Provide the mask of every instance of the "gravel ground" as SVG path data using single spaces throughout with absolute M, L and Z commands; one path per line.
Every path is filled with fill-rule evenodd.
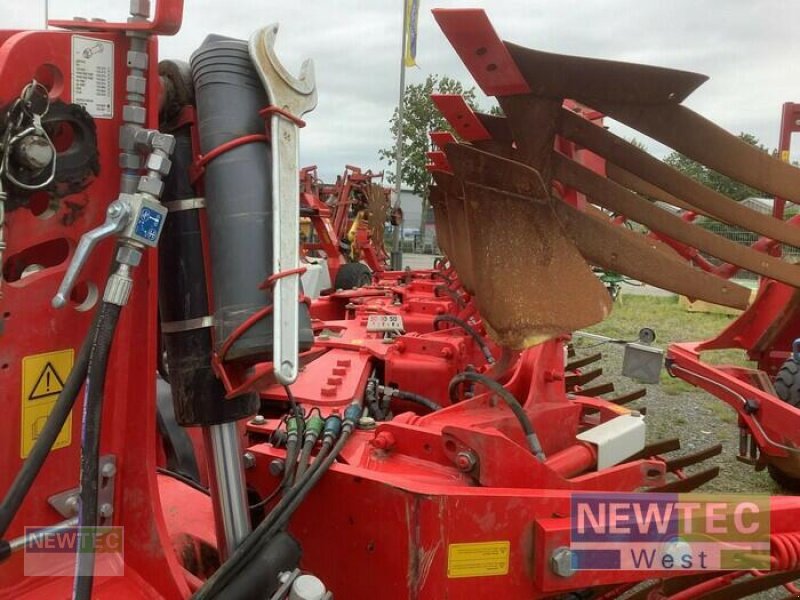
M 669 455 L 675 456 L 699 450 L 719 442 L 723 445 L 723 453 L 686 470 L 689 474 L 717 465 L 721 468 L 718 477 L 698 488 L 697 492 L 776 495 L 788 493 L 775 484 L 766 471 L 756 472 L 753 467 L 736 460 L 738 445 L 738 430 L 735 412 L 720 400 L 679 380 L 674 380 L 664 373 L 660 384 L 641 384 L 621 376 L 623 346 L 615 344 L 598 345 L 594 340 L 575 337 L 576 355 L 581 356 L 603 350 L 603 376 L 594 382 L 611 381 L 615 384 L 615 395 L 645 387 L 648 394 L 642 399 L 626 405 L 634 410 L 646 407 L 646 419 L 648 430 L 648 442 L 677 437 L 681 440 L 681 450 Z M 654 328 L 658 336 L 655 346 L 665 348 L 670 342 L 702 340 L 712 336 L 731 321 L 733 317 L 687 313 L 678 307 L 676 299 L 664 298 L 647 298 L 626 296 L 607 321 L 589 330 L 593 332 L 624 339 L 634 339 L 641 325 Z M 787 591 L 779 589 L 750 596 L 762 600 L 787 598 Z M 724 362 L 747 363 L 739 355 L 728 353 L 723 355 Z

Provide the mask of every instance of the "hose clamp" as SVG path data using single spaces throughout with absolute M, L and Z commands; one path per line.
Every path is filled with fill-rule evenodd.
M 181 321 L 162 322 L 161 327 L 161 332 L 167 334 L 188 331 L 205 328 L 211 328 L 214 324 L 214 320 L 212 316 L 205 316 L 203 317 L 189 319 Z

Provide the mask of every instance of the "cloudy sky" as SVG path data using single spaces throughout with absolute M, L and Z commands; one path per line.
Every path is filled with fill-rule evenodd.
M 417 67 L 406 70 L 408 83 L 422 82 L 429 73 L 452 76 L 472 85 L 470 77 L 436 25 L 429 11 L 435 7 L 485 7 L 501 38 L 546 51 L 647 63 L 701 72 L 712 77 L 685 103 L 734 133 L 751 132 L 770 148 L 776 146 L 781 103 L 800 99 L 800 34 L 800 2 L 789 0 L 461 0 L 421 1 Z M 315 60 L 319 97 L 319 107 L 307 117 L 308 126 L 301 135 L 301 159 L 304 164 L 317 164 L 324 178 L 330 179 L 348 163 L 379 171 L 378 149 L 391 145 L 387 123 L 397 102 L 403 0 L 185 0 L 184 26 L 176 37 L 162 39 L 162 58 L 187 58 L 209 32 L 246 38 L 257 27 L 279 21 L 278 51 L 284 63 L 295 72 L 305 56 Z M 50 0 L 50 17 L 93 16 L 116 19 L 127 13 L 127 0 Z M 0 0 L 0 26 L 4 28 L 41 27 L 44 17 L 44 1 Z M 651 151 L 662 156 L 666 149 L 648 142 Z M 628 137 L 632 133 L 615 128 Z

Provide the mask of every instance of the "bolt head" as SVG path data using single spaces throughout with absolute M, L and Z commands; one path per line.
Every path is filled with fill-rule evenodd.
M 112 218 L 116 218 L 122 215 L 124 208 L 122 204 L 116 201 L 110 204 L 107 209 L 107 215 Z
M 569 548 L 563 547 L 559 547 L 552 553 L 550 562 L 551 570 L 557 575 L 561 577 L 571 577 L 575 572 L 573 565 L 573 553 Z
M 99 515 L 104 518 L 110 518 L 113 514 L 113 506 L 109 503 L 103 503 L 99 508 Z
M 456 466 L 463 472 L 471 471 L 477 464 L 478 460 L 474 452 L 468 450 L 462 451 L 457 454 L 455 460 Z
M 245 469 L 253 469 L 256 465 L 256 459 L 255 455 L 251 452 L 245 452 L 243 455 L 243 464 Z
M 107 462 L 103 465 L 101 471 L 101 475 L 106 478 L 110 478 L 115 476 L 116 472 L 116 467 L 114 463 Z
M 79 507 L 79 499 L 78 495 L 70 495 L 65 501 L 65 507 L 69 510 L 71 514 L 77 514 Z
M 269 464 L 269 471 L 272 476 L 276 477 L 282 474 L 285 468 L 285 461 L 281 459 L 273 459 Z

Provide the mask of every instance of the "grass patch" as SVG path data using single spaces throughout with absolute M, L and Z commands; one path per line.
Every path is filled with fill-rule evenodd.
M 637 339 L 639 328 L 649 327 L 655 330 L 657 335 L 656 346 L 665 347 L 670 343 L 684 341 L 700 341 L 713 337 L 730 324 L 736 317 L 726 315 L 688 312 L 678 305 L 678 297 L 632 296 L 625 296 L 622 302 L 614 305 L 611 315 L 604 321 L 587 329 L 587 331 L 620 339 Z
M 665 349 L 670 343 L 681 342 L 702 341 L 715 337 L 737 317 L 727 315 L 706 313 L 689 312 L 679 305 L 677 297 L 664 297 L 631 295 L 625 296 L 622 303 L 615 303 L 611 314 L 606 320 L 587 329 L 590 332 L 618 339 L 636 341 L 641 327 L 649 327 L 655 331 L 657 336 L 654 346 Z M 741 350 L 732 349 L 706 352 L 702 355 L 704 361 L 713 364 L 728 364 L 749 367 L 754 365 Z M 676 377 L 671 376 L 663 369 L 660 378 L 661 389 L 668 395 L 680 395 L 696 391 L 695 387 Z M 585 347 L 598 343 L 591 340 L 576 338 L 576 348 Z

